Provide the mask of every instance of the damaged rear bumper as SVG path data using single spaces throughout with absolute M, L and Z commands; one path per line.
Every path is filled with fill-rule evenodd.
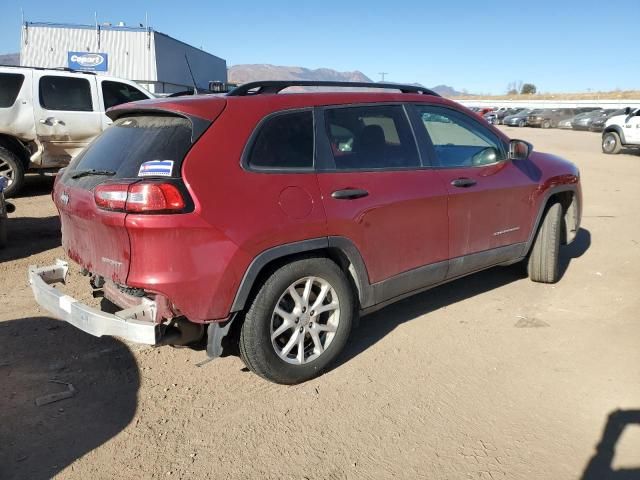
M 58 259 L 54 265 L 43 267 L 29 266 L 29 280 L 37 303 L 53 315 L 94 336 L 115 336 L 133 342 L 153 345 L 158 343 L 159 335 L 159 328 L 155 320 L 157 311 L 156 302 L 145 298 L 140 305 L 122 310 L 113 314 L 102 311 L 81 303 L 51 285 L 64 282 L 68 271 L 68 264 Z

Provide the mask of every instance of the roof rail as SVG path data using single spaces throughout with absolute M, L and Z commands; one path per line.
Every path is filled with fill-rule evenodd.
M 358 88 L 389 89 L 399 90 L 403 93 L 414 93 L 437 96 L 441 96 L 434 91 L 424 87 L 413 85 L 408 85 L 389 83 L 361 82 L 325 81 L 287 80 L 272 80 L 270 81 L 258 81 L 246 83 L 237 87 L 229 92 L 226 96 L 243 96 L 259 94 L 276 94 L 289 87 L 298 86 L 323 87 Z

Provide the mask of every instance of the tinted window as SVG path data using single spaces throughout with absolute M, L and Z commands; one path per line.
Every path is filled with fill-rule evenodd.
M 278 114 L 268 119 L 261 126 L 250 152 L 249 159 L 249 165 L 257 168 L 296 169 L 313 167 L 314 138 L 313 133 L 313 115 L 311 111 Z
M 75 171 L 93 169 L 115 171 L 115 175 L 107 178 L 135 178 L 139 176 L 140 166 L 145 162 L 155 160 L 167 160 L 174 161 L 170 177 L 180 177 L 181 163 L 191 145 L 192 126 L 188 119 L 175 116 L 152 116 L 140 115 L 138 116 L 124 117 L 117 120 L 88 146 L 72 163 L 65 171 L 65 183 L 72 182 L 80 183 L 87 188 L 104 181 L 105 176 L 91 176 L 73 180 L 69 178 Z
M 331 109 L 326 111 L 326 125 L 336 169 L 363 169 L 408 168 L 420 166 L 417 150 L 404 110 L 401 106 L 368 106 Z
M 0 73 L 0 108 L 7 108 L 12 106 L 15 102 L 24 80 L 24 76 L 20 74 L 4 73 Z
M 83 78 L 54 76 L 45 76 L 40 79 L 39 92 L 40 90 L 40 103 L 42 107 L 48 110 L 77 111 L 93 111 L 90 85 L 89 81 Z
M 111 107 L 124 103 L 147 99 L 149 98 L 141 91 L 129 85 L 123 83 L 111 81 L 102 81 L 102 92 L 105 110 Z
M 446 109 L 427 106 L 416 106 L 417 110 L 422 119 L 422 123 L 433 144 L 439 166 L 446 167 L 463 167 L 480 166 L 495 163 L 506 159 L 504 149 L 500 141 L 486 128 L 461 114 Z

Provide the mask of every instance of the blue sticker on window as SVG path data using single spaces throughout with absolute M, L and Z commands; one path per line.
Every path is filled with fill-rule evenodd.
M 165 176 L 170 177 L 172 173 L 174 161 L 172 160 L 154 160 L 152 161 L 148 161 L 141 164 L 138 174 L 139 177 L 148 176 Z

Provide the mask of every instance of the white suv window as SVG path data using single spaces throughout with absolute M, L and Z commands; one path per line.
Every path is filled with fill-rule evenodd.
M 90 84 L 87 79 L 74 77 L 52 76 L 43 76 L 40 80 L 39 88 L 40 100 L 40 105 L 47 110 L 70 111 L 93 111 L 92 97 Z
M 148 99 L 147 95 L 134 87 L 121 82 L 111 81 L 105 81 L 102 82 L 102 90 L 104 106 L 105 110 L 111 107 L 121 104 L 135 101 Z
M 8 108 L 14 105 L 24 80 L 24 75 L 12 73 L 0 73 L 0 108 Z

